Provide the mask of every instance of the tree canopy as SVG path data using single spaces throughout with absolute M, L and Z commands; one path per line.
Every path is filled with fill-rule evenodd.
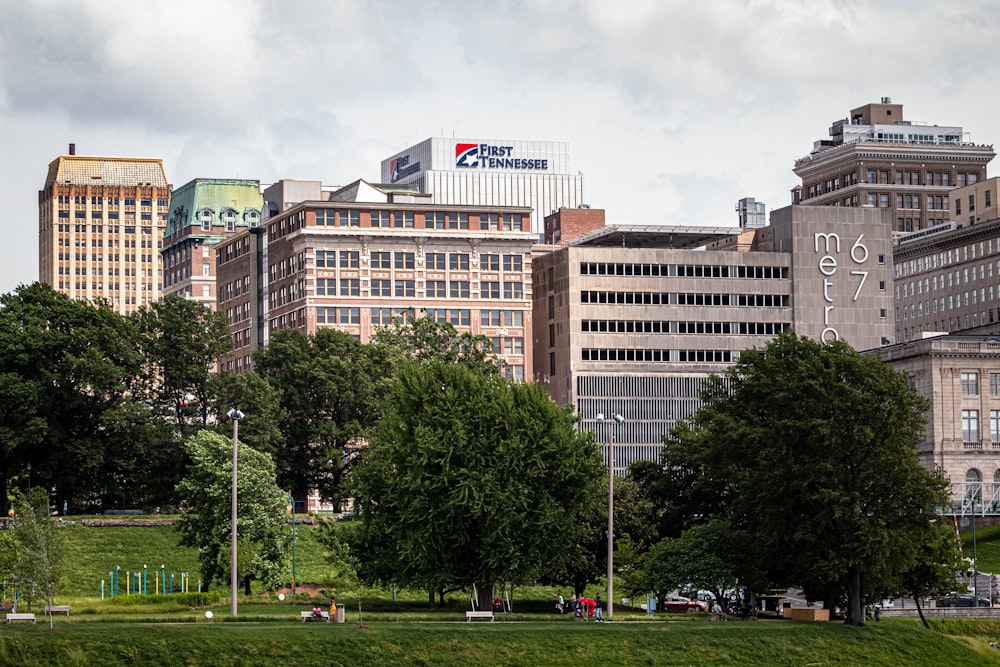
M 772 585 L 800 585 L 812 597 L 832 605 L 845 595 L 848 624 L 864 624 L 863 606 L 873 592 L 903 591 L 899 583 L 902 572 L 912 571 L 936 509 L 947 504 L 945 479 L 926 470 L 917 461 L 916 446 L 922 439 L 926 402 L 909 386 L 907 378 L 875 356 L 862 356 L 844 342 L 820 343 L 784 333 L 761 350 L 747 350 L 723 376 L 710 379 L 703 392 L 704 406 L 672 432 L 664 451 L 664 478 L 672 480 L 671 513 L 684 516 L 688 527 L 718 520 L 739 542 L 732 565 L 740 580 L 760 590 Z M 676 490 L 677 481 L 683 480 L 683 490 Z
M 202 575 L 207 582 L 228 582 L 231 569 L 231 516 L 232 440 L 214 432 L 203 430 L 190 437 L 185 444 L 191 460 L 187 475 L 178 486 L 178 491 L 191 511 L 183 515 L 179 523 L 182 545 L 196 547 Z M 238 578 L 249 595 L 251 580 L 261 581 L 266 587 L 280 583 L 286 557 L 288 538 L 288 525 L 285 514 L 288 495 L 276 485 L 274 466 L 270 456 L 239 443 L 237 455 L 237 494 Z
M 567 570 L 566 561 L 575 558 L 583 529 L 578 519 L 604 500 L 600 452 L 589 436 L 579 432 L 569 411 L 558 407 L 538 384 L 508 383 L 498 377 L 460 365 L 431 361 L 405 364 L 396 375 L 385 414 L 355 469 L 356 497 L 362 523 L 355 549 L 364 555 L 361 577 L 369 582 L 396 583 L 432 590 L 477 585 L 482 603 L 487 603 L 493 583 L 532 581 L 551 569 Z

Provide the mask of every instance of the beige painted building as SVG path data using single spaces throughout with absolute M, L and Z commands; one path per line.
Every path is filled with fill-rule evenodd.
M 170 201 L 171 187 L 167 181 L 161 159 L 78 156 L 72 143 L 69 153 L 51 161 L 43 189 L 39 191 L 39 280 L 72 298 L 89 300 L 104 299 L 119 313 L 128 314 L 159 300 L 162 288 L 162 266 L 160 252 Z
M 924 438 L 917 450 L 921 461 L 928 469 L 942 468 L 953 483 L 952 494 L 957 503 L 978 496 L 987 502 L 998 503 L 997 492 L 1000 488 L 1000 338 L 958 335 L 940 335 L 898 344 L 880 350 L 881 357 L 909 376 L 915 389 L 931 402 Z
M 896 342 L 917 340 L 926 332 L 981 334 L 1000 333 L 1000 217 L 983 222 L 969 223 L 952 223 L 901 238 L 893 249 L 895 305 L 893 314 Z
M 250 367 L 252 351 L 265 343 L 270 332 L 293 326 L 310 335 L 321 327 L 335 327 L 366 343 L 383 326 L 410 308 L 454 325 L 458 331 L 485 335 L 493 340 L 495 351 L 507 361 L 509 375 L 517 380 L 532 376 L 529 352 L 532 327 L 532 248 L 534 236 L 530 230 L 530 207 L 437 205 L 408 186 L 378 186 L 359 181 L 333 192 L 309 191 L 317 200 L 279 203 L 274 214 L 263 222 L 260 234 L 244 232 L 218 244 L 218 310 L 229 316 L 236 349 L 222 361 L 222 369 L 240 371 Z

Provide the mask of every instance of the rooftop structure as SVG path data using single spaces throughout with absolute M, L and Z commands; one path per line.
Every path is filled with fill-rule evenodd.
M 502 206 L 519 206 L 532 208 L 530 229 L 538 239 L 544 231 L 543 218 L 561 207 L 578 208 L 583 204 L 583 176 L 571 169 L 569 144 L 565 142 L 481 139 L 429 138 L 382 161 L 381 178 L 384 183 L 415 185 L 420 192 L 431 194 L 435 204 L 451 205 Z
M 941 126 L 905 120 L 902 106 L 884 97 L 880 103 L 866 105 L 852 110 L 849 117 L 834 122 L 829 133 L 831 138 L 817 141 L 810 154 L 796 161 L 794 171 L 802 180 L 801 188 L 793 189 L 793 203 L 814 206 L 872 207 L 889 209 L 892 229 L 897 232 L 911 232 L 946 223 L 950 220 L 950 189 L 985 180 L 987 165 L 995 155 L 992 146 L 971 143 L 968 133 L 958 126 Z
M 197 178 L 173 191 L 170 214 L 165 232 L 163 252 L 164 276 L 164 295 L 174 295 L 198 301 L 215 310 L 216 305 L 215 280 L 215 246 L 223 239 L 240 231 L 260 225 L 263 201 L 259 181 L 253 180 Z

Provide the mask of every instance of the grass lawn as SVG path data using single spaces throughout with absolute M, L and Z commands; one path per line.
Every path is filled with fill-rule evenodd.
M 161 564 L 175 574 L 175 587 L 183 570 L 191 573 L 191 591 L 197 590 L 198 566 L 194 549 L 180 547 L 175 527 L 91 527 L 61 524 L 65 540 L 64 577 L 55 602 L 72 605 L 72 617 L 56 616 L 54 633 L 40 615 L 38 625 L 0 625 L 0 665 L 351 665 L 635 665 L 1000 665 L 1000 650 L 989 648 L 989 641 L 1000 641 L 1000 621 L 932 620 L 933 630 L 925 630 L 916 619 L 886 619 L 863 628 L 849 628 L 840 623 L 800 623 L 776 621 L 714 623 L 697 614 L 658 615 L 651 620 L 638 610 L 616 605 L 615 623 L 581 623 L 553 613 L 554 588 L 521 588 L 514 595 L 515 614 L 502 616 L 496 623 L 464 623 L 468 593 L 450 593 L 445 609 L 428 609 L 425 591 L 400 591 L 395 601 L 388 591 L 370 591 L 363 601 L 365 629 L 358 629 L 358 604 L 355 592 L 338 589 L 338 600 L 347 606 L 347 624 L 300 623 L 299 613 L 312 607 L 308 593 L 280 601 L 273 595 L 241 598 L 238 619 L 229 618 L 228 587 L 212 587 L 213 595 L 193 602 L 178 596 L 156 599 L 137 597 L 100 600 L 100 583 L 117 564 L 124 570 L 158 569 Z M 310 527 L 299 525 L 296 534 L 296 574 L 299 585 L 311 582 L 332 591 L 329 573 Z M 976 532 L 981 569 L 1000 571 L 1000 527 Z M 204 617 L 208 609 L 215 615 L 211 622 Z M 987 559 L 996 552 L 996 566 Z M 285 581 L 292 579 L 290 562 Z
M 166 624 L 58 622 L 55 633 L 40 625 L 9 626 L 0 631 L 0 663 L 22 665 L 194 665 L 205 666 L 258 665 L 345 665 L 356 666 L 439 665 L 572 666 L 625 665 L 908 665 L 1000 665 L 1000 651 L 988 648 L 985 633 L 996 632 L 1000 626 L 960 624 L 955 635 L 948 635 L 939 627 L 929 632 L 911 620 L 887 620 L 861 628 L 849 628 L 839 623 L 798 623 L 779 621 L 712 623 L 699 618 L 635 623 L 579 623 L 554 617 L 550 620 L 467 624 L 463 621 L 435 623 L 403 623 L 366 621 L 367 631 L 358 630 L 353 624 L 224 622 Z

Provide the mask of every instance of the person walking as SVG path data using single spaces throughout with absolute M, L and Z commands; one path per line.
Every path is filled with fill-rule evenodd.
M 596 622 L 604 622 L 603 611 L 603 606 L 602 599 L 599 593 L 598 593 L 595 600 L 595 604 Z

